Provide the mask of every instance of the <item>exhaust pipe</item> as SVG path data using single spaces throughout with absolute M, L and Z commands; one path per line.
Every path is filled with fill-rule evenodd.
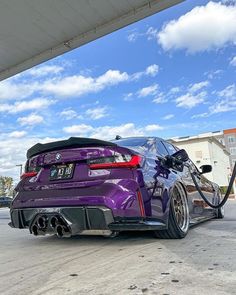
M 71 237 L 71 233 L 68 227 L 66 226 L 61 225 L 57 225 L 56 228 L 57 236 L 61 238 L 64 237 Z
M 38 228 L 41 229 L 46 229 L 47 225 L 47 221 L 48 221 L 46 217 L 42 216 L 40 216 L 37 221 Z
M 60 223 L 57 217 L 56 216 L 52 216 L 54 217 L 51 217 L 50 221 L 50 225 L 54 230 L 59 223 Z
M 34 224 L 31 229 L 32 233 L 36 236 L 38 236 L 39 232 L 37 231 L 39 230 L 37 225 L 35 224 Z

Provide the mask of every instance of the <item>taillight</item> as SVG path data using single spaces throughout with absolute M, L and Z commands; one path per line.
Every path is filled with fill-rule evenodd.
M 21 179 L 28 178 L 28 177 L 32 177 L 36 176 L 38 172 L 26 172 L 21 175 Z
M 120 168 L 135 168 L 140 166 L 142 159 L 139 155 L 118 155 L 120 156 L 115 155 L 115 156 L 99 158 L 95 159 L 89 159 L 88 162 L 90 169 L 101 169 Z
M 24 172 L 21 176 L 20 178 L 22 179 L 30 177 L 33 177 L 37 175 L 41 168 L 37 166 L 33 165 L 32 164 L 29 159 L 28 161 L 27 159 L 26 165 L 25 163 L 25 168 Z

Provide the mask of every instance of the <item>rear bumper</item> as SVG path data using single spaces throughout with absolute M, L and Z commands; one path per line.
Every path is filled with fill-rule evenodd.
M 51 223 L 52 218 L 56 217 L 61 220 L 62 225 L 67 227 L 70 233 L 69 236 L 81 234 L 86 231 L 101 230 L 119 231 L 154 230 L 159 230 L 166 229 L 166 226 L 164 222 L 160 220 L 155 220 L 148 218 L 135 217 L 130 218 L 118 217 L 114 217 L 111 209 L 101 206 L 91 207 L 93 206 L 81 206 L 77 207 L 69 207 L 35 208 L 13 209 L 10 210 L 11 218 L 10 226 L 16 228 L 29 228 L 31 233 L 34 233 L 33 226 L 38 226 L 38 235 L 52 234 L 56 234 L 56 227 L 53 227 Z M 38 221 L 40 217 L 43 217 L 46 221 L 44 225 L 41 229 Z

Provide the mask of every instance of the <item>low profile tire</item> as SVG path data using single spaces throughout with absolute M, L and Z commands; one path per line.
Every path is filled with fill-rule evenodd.
M 172 191 L 170 203 L 170 208 L 168 224 L 168 230 L 154 231 L 154 235 L 158 238 L 165 239 L 179 239 L 183 238 L 188 234 L 190 220 L 189 213 L 188 203 L 186 194 L 181 184 L 176 184 L 173 189 Z
M 221 207 L 216 210 L 216 218 L 219 219 L 223 219 L 225 215 L 225 211 L 224 206 Z M 218 204 L 220 203 L 222 199 L 222 195 L 220 191 L 218 191 Z

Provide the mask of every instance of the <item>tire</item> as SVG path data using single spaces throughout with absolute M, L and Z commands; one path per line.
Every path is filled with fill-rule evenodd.
M 181 184 L 177 183 L 174 187 L 171 194 L 170 207 L 168 225 L 168 229 L 166 230 L 154 231 L 154 235 L 158 238 L 165 239 L 179 239 L 183 238 L 187 235 L 189 228 L 190 221 L 188 203 L 186 194 Z
M 216 218 L 219 219 L 223 219 L 225 215 L 225 211 L 224 206 L 221 207 L 216 210 Z M 222 199 L 222 195 L 219 189 L 218 194 L 218 204 L 220 203 Z

